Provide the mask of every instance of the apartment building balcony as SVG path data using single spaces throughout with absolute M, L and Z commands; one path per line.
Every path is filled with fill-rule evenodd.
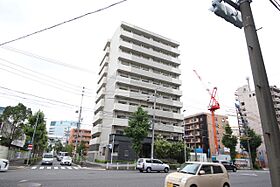
M 100 136 L 102 129 L 101 128 L 101 124 L 97 124 L 99 125 L 94 126 L 91 131 L 91 135 L 94 137 L 96 137 Z
M 153 84 L 148 82 L 144 82 L 140 80 L 134 80 L 118 76 L 115 81 L 126 84 L 133 86 L 135 86 L 146 89 L 155 90 L 156 87 L 157 86 Z M 157 88 L 158 92 L 162 92 L 164 93 L 171 94 L 179 96 L 182 96 L 182 92 L 183 91 L 179 90 L 160 86 Z
M 155 123 L 155 128 L 154 126 L 155 131 L 160 131 L 169 132 L 173 132 L 183 134 L 184 132 L 184 128 L 182 127 L 170 125 L 167 125 L 159 123 Z
M 96 137 L 94 138 L 89 141 L 89 145 L 98 144 L 100 144 L 100 137 Z
M 139 93 L 135 93 L 130 91 L 120 90 L 122 89 L 116 89 L 115 92 L 114 96 L 119 96 L 128 98 L 138 100 L 147 101 L 147 99 L 151 96 L 143 94 Z M 158 104 L 162 104 L 176 107 L 180 108 L 183 107 L 183 103 L 179 101 L 175 101 L 171 99 L 169 99 L 157 98 L 157 102 Z
M 137 45 L 123 41 L 120 41 L 120 46 L 124 47 L 125 48 L 133 50 L 149 55 L 153 56 L 157 58 L 165 60 L 171 63 L 173 63 L 177 65 L 180 65 L 181 63 L 179 59 L 180 58 L 175 58 L 171 56 L 155 51 L 151 49 L 146 49 L 148 48 L 141 47 Z
M 95 113 L 93 120 L 93 124 L 95 124 L 99 121 L 103 119 L 103 113 L 104 112 L 100 111 L 96 114 Z
M 123 35 L 123 36 L 131 38 L 140 42 L 143 42 L 148 44 L 152 46 L 159 47 L 167 51 L 169 51 L 177 55 L 180 55 L 180 52 L 178 48 L 176 48 L 169 46 L 166 45 L 155 41 L 152 39 L 144 38 L 146 37 L 135 34 L 134 33 L 123 30 L 122 29 L 121 36 Z
M 105 66 L 104 65 L 100 71 L 99 71 L 98 75 L 102 77 L 102 76 L 107 75 L 108 71 L 108 65 Z
M 105 86 L 107 82 L 107 78 L 108 77 L 104 76 L 98 81 L 97 90 L 98 90 Z
M 132 72 L 139 75 L 139 76 L 144 75 L 147 77 L 149 77 L 151 79 L 155 79 L 155 76 L 157 80 L 160 80 L 166 82 L 172 83 L 177 85 L 181 85 L 182 83 L 183 82 L 179 79 L 177 79 L 170 77 L 157 73 L 155 73 L 151 71 L 147 71 L 139 68 L 135 68 L 130 66 L 127 66 L 120 64 L 118 65 L 118 69 L 119 69 L 126 72 Z
M 97 92 L 96 101 L 96 102 L 100 102 L 98 101 L 102 98 L 104 98 L 105 94 L 105 87 L 103 87 Z
M 169 118 L 172 119 L 183 120 L 183 115 L 179 113 L 175 113 L 167 111 L 159 110 L 156 109 L 155 111 L 155 115 L 161 117 Z M 115 103 L 114 106 L 113 110 L 123 111 L 132 113 L 136 111 L 138 107 L 139 106 L 132 106 L 125 104 Z M 149 115 L 153 115 L 154 111 L 153 109 L 149 108 L 145 108 L 146 112 L 147 110 Z
M 119 58 L 138 63 L 139 64 L 140 64 L 151 67 L 156 67 L 165 71 L 177 74 L 177 75 L 181 75 L 181 70 L 179 68 L 175 68 L 158 62 L 153 61 L 153 60 L 142 57 L 137 56 L 129 54 L 124 52 L 120 52 L 119 54 Z
M 100 109 L 104 108 L 104 104 L 105 106 L 104 102 L 105 104 L 104 99 L 101 100 L 99 100 L 95 106 L 95 109 L 93 110 L 97 111 L 102 110 Z
M 129 126 L 128 125 L 128 119 L 114 118 L 113 119 L 112 125 L 114 126 L 125 127 Z

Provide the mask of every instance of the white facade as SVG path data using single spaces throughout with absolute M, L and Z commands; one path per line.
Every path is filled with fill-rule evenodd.
M 249 127 L 253 129 L 256 133 L 256 134 L 261 135 L 262 141 L 263 142 L 259 148 L 258 149 L 257 158 L 261 160 L 263 160 L 264 158 L 265 166 L 268 166 L 267 157 L 264 141 L 263 134 L 260 117 L 259 112 L 255 91 L 251 91 L 248 86 L 249 85 L 245 85 L 245 86 L 238 88 L 235 94 L 240 105 L 240 109 L 244 120 L 247 120 L 248 124 Z M 242 133 L 242 128 L 241 131 Z
M 179 78 L 181 72 L 179 68 L 181 62 L 178 58 L 180 54 L 178 49 L 179 43 L 159 35 L 126 23 L 122 23 L 115 33 L 111 40 L 106 43 L 104 50 L 105 54 L 100 64 L 100 68 L 95 109 L 92 132 L 92 137 L 90 144 L 89 156 L 92 159 L 104 159 L 108 158 L 109 134 L 122 134 L 124 127 L 128 126 L 128 119 L 131 114 L 136 111 L 137 107 L 142 106 L 152 118 L 155 111 L 155 131 L 156 135 L 160 133 L 164 137 L 168 139 L 181 139 L 183 132 L 182 121 L 183 123 L 183 116 L 180 111 L 183 105 L 179 98 L 182 96 L 182 91 L 180 91 L 181 81 Z M 156 101 L 156 110 L 153 109 L 154 95 L 156 89 L 157 94 Z

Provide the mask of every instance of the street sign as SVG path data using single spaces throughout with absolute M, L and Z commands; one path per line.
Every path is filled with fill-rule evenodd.
M 32 150 L 33 146 L 34 145 L 30 144 L 28 146 L 28 150 Z

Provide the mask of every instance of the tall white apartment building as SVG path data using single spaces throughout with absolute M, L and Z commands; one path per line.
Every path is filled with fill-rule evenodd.
M 251 90 L 248 85 L 246 85 L 237 89 L 235 94 L 237 100 L 239 104 L 239 113 L 238 115 L 240 128 L 240 132 L 241 136 L 244 135 L 245 131 L 243 125 L 249 125 L 247 126 L 251 128 L 257 133 L 255 134 L 261 135 L 263 144 L 262 142 L 261 146 L 257 149 L 257 158 L 264 167 L 268 165 L 266 149 L 265 148 L 263 133 L 261 123 L 259 112 L 255 91 L 251 91 Z
M 182 93 L 180 87 L 182 83 L 179 77 L 181 73 L 179 67 L 181 63 L 179 59 L 180 52 L 178 49 L 180 43 L 141 28 L 123 22 L 116 31 L 111 40 L 107 41 L 104 50 L 104 56 L 100 64 L 99 78 L 98 82 L 92 133 L 88 155 L 89 160 L 99 159 L 104 160 L 110 160 L 111 156 L 111 148 L 113 148 L 113 153 L 112 155 L 114 160 L 131 160 L 135 159 L 135 154 L 131 147 L 130 139 L 124 135 L 124 127 L 128 127 L 128 118 L 140 106 L 147 112 L 152 119 L 155 114 L 155 137 L 159 134 L 167 139 L 177 140 L 182 139 L 184 128 L 182 127 L 183 117 L 181 113 L 182 103 L 180 100 Z M 151 131 L 148 138 L 143 141 L 142 156 L 150 157 L 151 145 Z M 155 111 L 153 108 L 154 100 L 156 104 Z

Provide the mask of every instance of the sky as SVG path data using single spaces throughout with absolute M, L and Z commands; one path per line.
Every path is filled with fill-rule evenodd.
M 216 111 L 217 114 L 230 115 L 234 114 L 234 104 L 235 100 L 234 93 L 238 88 L 248 83 L 245 78 L 249 77 L 250 83 L 253 89 L 253 81 L 245 37 L 243 29 L 238 28 L 227 22 L 210 11 L 211 0 L 190 1 L 184 0 L 129 0 L 107 9 L 45 31 L 20 40 L 15 41 L 0 47 L 0 106 L 15 106 L 20 102 L 34 111 L 40 110 L 45 113 L 47 122 L 63 120 L 77 121 L 79 108 L 82 100 L 82 124 L 89 128 L 92 122 L 99 66 L 104 54 L 103 49 L 107 40 L 111 38 L 122 21 L 132 24 L 174 40 L 180 42 L 181 77 L 183 95 L 181 99 L 185 116 L 207 111 L 210 97 L 205 88 L 212 90 L 215 85 L 217 89 L 217 98 L 222 109 Z M 105 7 L 120 0 L 14 0 L 13 0 L 0 0 L 0 44 L 65 21 Z M 280 86 L 279 60 L 280 30 L 280 12 L 267 0 L 253 1 L 251 5 L 264 60 L 270 85 Z M 195 69 L 203 81 L 200 81 L 193 71 Z M 81 95 L 83 86 L 85 87 L 83 101 Z

